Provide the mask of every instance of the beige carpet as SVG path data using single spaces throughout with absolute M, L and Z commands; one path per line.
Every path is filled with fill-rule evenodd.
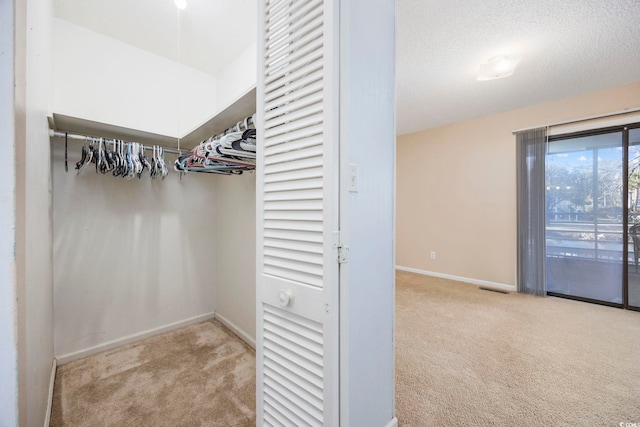
M 255 426 L 255 352 L 217 321 L 205 321 L 58 367 L 55 381 L 51 426 L 169 426 L 173 427 L 218 426 Z
M 539 298 L 513 293 L 506 295 L 479 290 L 476 286 L 430 277 L 400 272 L 397 276 L 396 340 L 396 411 L 401 426 L 618 426 L 622 423 L 640 423 L 640 313 L 557 298 Z

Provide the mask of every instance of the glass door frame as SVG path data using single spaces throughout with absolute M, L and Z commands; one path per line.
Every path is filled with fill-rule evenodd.
M 622 126 L 623 132 L 623 153 L 624 157 L 623 164 L 623 191 L 625 195 L 623 202 L 624 213 L 623 217 L 624 223 L 624 234 L 623 238 L 626 243 L 624 246 L 624 259 L 626 260 L 623 273 L 624 282 L 623 295 L 623 308 L 629 310 L 640 312 L 640 306 L 634 306 L 629 304 L 629 277 L 628 273 L 629 265 L 628 256 L 629 222 L 629 197 L 628 193 L 629 189 L 629 135 L 632 129 L 640 129 L 640 123 L 634 123 Z
M 640 123 L 626 124 L 628 125 L 615 126 L 552 136 L 548 138 L 548 144 L 557 141 L 604 134 L 618 132 L 622 133 L 622 205 L 622 252 L 622 280 L 620 285 L 622 286 L 622 303 L 618 303 L 549 291 L 548 290 L 547 295 L 574 300 L 636 311 L 640 311 L 640 307 L 629 305 L 629 282 L 628 278 L 629 268 L 629 262 L 628 258 L 629 254 L 629 198 L 628 194 L 629 180 L 629 134 L 630 130 L 640 128 Z M 546 234 L 546 207 L 545 209 L 545 236 Z

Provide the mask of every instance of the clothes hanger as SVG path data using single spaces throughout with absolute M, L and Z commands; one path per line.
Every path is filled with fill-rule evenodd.
M 84 169 L 93 159 L 93 147 L 89 141 L 89 138 L 85 138 L 85 143 L 82 148 L 81 155 L 81 160 L 76 163 L 77 175 L 79 175 Z

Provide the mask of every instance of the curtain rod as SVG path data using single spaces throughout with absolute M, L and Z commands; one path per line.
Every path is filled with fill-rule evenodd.
M 592 120 L 609 117 L 622 115 L 640 112 L 640 107 L 634 107 L 614 112 L 597 115 L 589 116 L 577 119 L 569 120 L 561 122 L 557 122 L 549 124 L 518 129 L 511 132 L 514 134 L 520 132 L 526 131 L 543 127 L 552 127 Z
M 105 140 L 118 140 L 118 138 L 106 138 L 84 135 L 50 130 L 50 136 L 54 137 L 58 137 L 65 138 L 65 136 L 70 139 L 86 141 L 87 139 L 98 140 L 102 139 Z M 162 148 L 165 153 L 175 154 L 177 155 L 181 155 L 184 153 L 180 150 L 168 148 L 163 147 L 165 146 L 157 145 Z M 144 149 L 149 151 L 153 151 L 153 146 L 141 144 Z M 124 142 L 130 142 L 129 140 Z

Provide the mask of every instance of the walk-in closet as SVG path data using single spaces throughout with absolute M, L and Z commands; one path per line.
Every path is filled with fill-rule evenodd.
M 16 82 L 28 82 L 12 102 L 13 118 L 27 133 L 13 132 L 16 163 L 15 304 L 10 307 L 17 320 L 0 318 L 1 337 L 16 341 L 14 363 L 0 370 L 0 378 L 19 378 L 7 394 L 6 425 L 301 426 L 397 425 L 393 403 L 394 208 L 394 0 L 377 2 L 326 0 L 142 0 L 28 0 L 14 3 L 16 65 L 12 75 Z M 24 95 L 25 115 L 18 113 Z
M 189 2 L 187 9 L 178 9 L 173 2 L 114 3 L 54 1 L 54 98 L 49 123 L 52 132 L 54 349 L 58 365 L 52 411 L 52 425 L 72 425 L 81 421 L 91 425 L 128 423 L 146 414 L 147 423 L 183 418 L 197 425 L 210 419 L 212 406 L 227 406 L 227 414 L 218 410 L 215 425 L 252 425 L 255 421 L 255 359 L 251 346 L 255 346 L 255 195 L 256 29 L 236 24 L 257 19 L 255 1 L 201 3 Z M 212 364 L 238 363 L 244 368 L 239 392 L 244 398 L 215 399 L 225 389 L 222 377 L 233 387 L 226 370 L 213 370 L 190 354 L 196 349 Z M 173 410 L 159 411 L 146 410 L 147 400 Z M 189 398 L 189 411 L 183 414 L 174 403 Z M 109 414 L 86 419 L 78 418 L 108 410 Z M 188 334 L 161 340 L 167 333 Z M 199 385 L 197 378 L 213 377 Z M 78 376 L 93 377 L 84 383 Z M 122 404 L 122 393 L 131 397 Z

